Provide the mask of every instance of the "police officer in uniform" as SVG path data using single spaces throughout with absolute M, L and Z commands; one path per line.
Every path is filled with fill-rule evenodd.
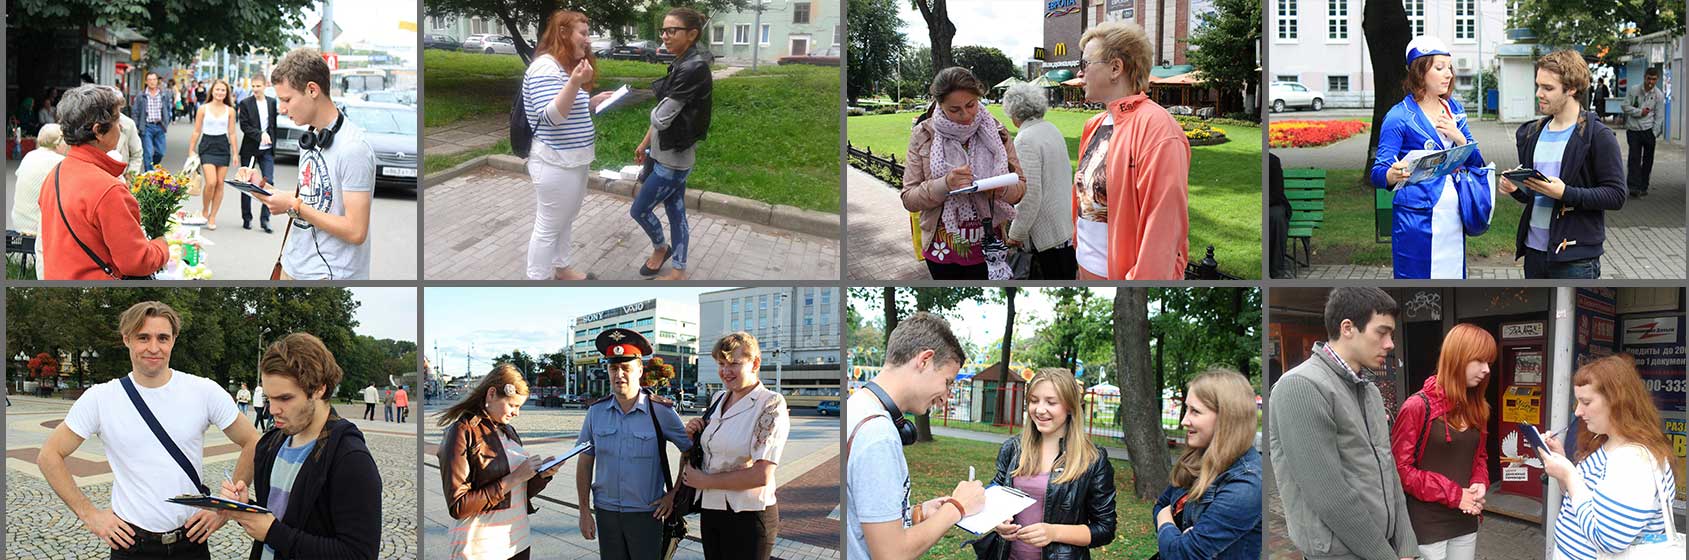
M 643 358 L 653 353 L 651 345 L 642 335 L 629 329 L 612 328 L 598 334 L 595 345 L 606 363 L 613 394 L 590 404 L 577 442 L 592 442 L 593 447 L 581 455 L 575 478 L 580 510 L 593 512 L 580 518 L 580 527 L 584 539 L 598 539 L 600 556 L 608 560 L 660 558 L 662 520 L 672 508 L 672 500 L 666 499 L 658 455 L 660 446 L 670 441 L 683 451 L 693 445 L 671 400 L 641 390 Z

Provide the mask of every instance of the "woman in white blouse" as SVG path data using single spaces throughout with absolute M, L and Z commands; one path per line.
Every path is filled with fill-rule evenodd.
M 769 558 L 778 533 L 779 518 L 775 500 L 775 471 L 789 431 L 789 416 L 783 396 L 763 386 L 758 376 L 761 363 L 759 344 L 749 333 L 733 332 L 717 342 L 712 352 L 725 388 L 712 401 L 703 418 L 694 419 L 686 425 L 689 433 L 703 448 L 704 470 L 686 465 L 680 482 L 701 491 L 701 538 L 706 559 Z
M 1618 355 L 1598 359 L 1580 367 L 1573 379 L 1577 415 L 1584 423 L 1570 459 L 1558 438 L 1544 436 L 1545 443 L 1550 449 L 1541 453 L 1546 473 L 1565 487 L 1565 497 L 1555 525 L 1554 558 L 1558 560 L 1588 560 L 1616 558 L 1663 558 L 1662 552 L 1671 545 L 1673 527 L 1661 504 L 1675 491 L 1672 449 L 1661 429 L 1661 418 L 1629 355 Z

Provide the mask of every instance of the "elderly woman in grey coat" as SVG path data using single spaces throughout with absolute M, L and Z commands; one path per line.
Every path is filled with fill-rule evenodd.
M 1063 134 L 1057 127 L 1043 118 L 1049 107 L 1045 90 L 1030 84 L 1020 84 L 1008 88 L 1002 100 L 1004 111 L 1018 129 L 1014 142 L 1024 170 L 1027 187 L 1025 195 L 1016 206 L 1016 217 L 1009 230 L 1007 243 L 1033 254 L 1035 265 L 1033 279 L 1072 280 L 1076 278 L 1077 268 L 1073 239 L 1075 226 L 1070 217 L 1074 173 Z

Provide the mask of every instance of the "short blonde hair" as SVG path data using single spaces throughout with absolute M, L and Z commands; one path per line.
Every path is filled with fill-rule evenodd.
M 1102 56 L 1101 63 L 1118 58 L 1123 61 L 1125 82 L 1134 93 L 1147 90 L 1150 70 L 1153 65 L 1151 44 L 1143 29 L 1136 24 L 1118 21 L 1113 21 L 1100 24 L 1085 31 L 1078 42 L 1082 53 L 1087 43 L 1093 40 L 1099 41 L 1099 52 Z
M 154 317 L 164 317 L 171 325 L 171 333 L 173 337 L 179 334 L 181 320 L 179 314 L 171 307 L 165 303 L 154 301 L 145 301 L 133 305 L 120 315 L 120 334 L 125 338 L 139 331 L 147 319 Z
M 760 347 L 756 338 L 747 332 L 739 331 L 725 336 L 716 343 L 711 353 L 712 357 L 720 361 L 729 361 L 734 351 L 743 349 L 746 356 L 754 360 L 760 358 Z
M 37 134 L 36 139 L 38 149 L 55 150 L 63 141 L 63 136 L 62 129 L 59 124 L 50 123 L 42 126 Z

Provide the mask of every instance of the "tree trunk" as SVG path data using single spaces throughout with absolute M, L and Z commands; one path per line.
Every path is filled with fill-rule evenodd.
M 1004 291 L 1006 302 L 1006 322 L 1001 348 L 1000 362 L 1007 372 L 1011 357 L 1011 351 L 1013 336 L 1013 330 L 1015 318 L 1015 299 L 1018 288 L 1008 286 Z
M 1237 319 L 1242 315 L 1243 305 L 1243 288 L 1228 288 L 1232 293 L 1232 312 L 1233 334 L 1241 341 L 1246 335 L 1247 325 Z M 1250 374 L 1251 354 L 1243 353 L 1238 357 L 1237 366 L 1237 371 L 1248 378 Z
M 947 0 L 915 0 L 915 4 L 926 23 L 931 49 L 934 73 L 954 65 L 951 45 L 957 29 L 948 17 Z
M 882 343 L 882 350 L 884 350 L 884 346 L 889 343 L 889 338 L 892 332 L 896 327 L 899 321 L 899 315 L 897 306 L 896 287 L 884 287 L 882 290 L 884 317 L 885 324 Z
M 1401 100 L 1404 94 L 1400 85 L 1407 72 L 1405 61 L 1406 48 L 1412 37 L 1412 29 L 1401 1 L 1392 0 L 1368 0 L 1364 7 L 1363 31 L 1373 66 L 1375 96 L 1372 121 L 1375 125 L 1370 127 L 1368 148 L 1363 157 L 1363 183 L 1371 168 L 1379 141 L 1379 129 L 1390 109 Z
M 1113 313 L 1113 323 L 1118 385 L 1121 395 L 1122 431 L 1134 472 L 1133 493 L 1139 500 L 1152 500 L 1166 487 L 1170 474 L 1170 458 L 1161 426 L 1156 384 L 1149 377 L 1152 371 L 1149 367 L 1147 293 L 1146 288 L 1121 288 L 1116 291 Z
M 531 63 L 534 56 L 534 47 L 526 42 L 523 38 L 520 24 L 512 14 L 510 7 L 506 0 L 494 0 L 494 9 L 500 20 L 506 27 L 513 41 L 514 46 L 524 65 Z M 542 37 L 535 37 L 536 42 L 540 41 Z M 542 29 L 541 33 L 546 32 Z

